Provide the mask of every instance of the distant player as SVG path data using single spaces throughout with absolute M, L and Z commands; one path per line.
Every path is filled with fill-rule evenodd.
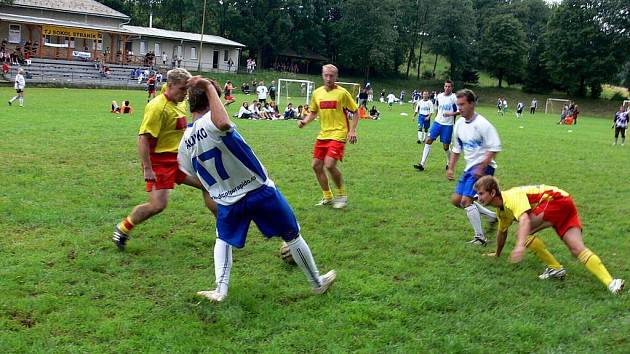
M 522 102 L 518 102 L 516 107 L 516 111 L 515 113 L 517 118 L 521 118 L 522 117 L 522 113 L 524 109 L 524 104 Z
M 503 114 L 504 114 L 508 112 L 508 102 L 506 98 L 507 97 L 503 97 L 502 102 Z
M 138 151 L 142 164 L 143 174 L 148 195 L 148 202 L 134 207 L 129 215 L 115 226 L 112 240 L 120 250 L 124 250 L 131 233 L 135 226 L 155 215 L 159 214 L 166 208 L 171 190 L 175 188 L 175 184 L 187 184 L 201 189 L 203 187 L 197 181 L 180 171 L 177 160 L 177 153 L 180 141 L 187 126 L 186 111 L 181 103 L 185 99 L 187 92 L 187 81 L 191 76 L 185 69 L 177 68 L 170 70 L 167 74 L 167 88 L 164 93 L 158 96 L 147 104 L 139 131 L 138 146 Z M 216 209 L 215 203 L 204 194 L 206 205 L 214 214 Z
M 499 97 L 496 104 L 497 108 L 497 115 L 499 115 L 503 116 L 503 104 L 502 99 L 503 98 Z
M 125 100 L 123 103 L 123 105 L 120 109 L 121 113 L 126 114 L 131 114 L 133 113 L 133 109 L 130 104 L 130 102 L 129 100 Z
M 415 115 L 417 115 L 418 131 L 417 143 L 420 144 L 425 141 L 428 131 L 430 124 L 430 119 L 434 112 L 433 104 L 431 100 L 429 100 L 429 95 L 427 91 L 423 91 L 422 94 L 422 99 L 417 101 L 415 109 Z
M 454 170 L 460 155 L 463 152 L 466 165 L 463 173 L 459 180 L 451 199 L 452 204 L 459 208 L 464 209 L 475 233 L 473 239 L 468 243 L 485 246 L 487 241 L 481 222 L 481 214 L 488 218 L 493 225 L 497 220 L 496 214 L 479 204 L 473 201 L 476 194 L 473 188 L 475 182 L 484 175 L 493 175 L 497 166 L 494 159 L 497 153 L 501 151 L 501 143 L 497 131 L 486 118 L 475 112 L 476 97 L 473 91 L 465 89 L 456 92 L 457 104 L 462 117 L 457 120 L 454 127 L 452 153 L 446 174 L 449 180 L 454 179 Z
M 117 101 L 113 100 L 111 104 L 111 113 L 121 113 L 121 107 L 118 105 Z
M 358 108 L 357 103 L 347 90 L 335 84 L 338 74 L 338 70 L 334 65 L 328 64 L 322 67 L 322 74 L 324 85 L 318 88 L 313 92 L 309 108 L 310 112 L 307 117 L 298 121 L 298 127 L 302 128 L 319 116 L 321 129 L 314 147 L 312 166 L 319 184 L 322 190 L 323 197 L 317 205 L 330 205 L 334 208 L 344 208 L 347 204 L 347 194 L 343 184 L 342 174 L 336 163 L 343 160 L 345 145 L 347 141 L 353 144 L 357 142 L 356 128 L 359 120 L 357 112 Z M 328 172 L 337 188 L 334 196 L 330 189 L 326 172 Z M 354 116 L 352 122 L 348 120 Z
M 24 69 L 19 68 L 17 73 L 14 79 L 14 88 L 16 91 L 16 95 L 9 100 L 8 103 L 11 106 L 14 101 L 18 100 L 20 107 L 24 107 L 24 92 L 25 86 Z
M 147 87 L 148 95 L 147 102 L 148 102 L 156 96 L 156 81 L 155 74 L 151 74 L 147 81 Z
M 216 289 L 196 293 L 214 302 L 222 301 L 227 297 L 232 263 L 232 247 L 242 248 L 245 244 L 248 230 L 252 221 L 256 224 L 265 237 L 280 236 L 287 244 L 293 258 L 309 280 L 314 293 L 321 294 L 327 291 L 337 277 L 334 269 L 321 277 L 309 247 L 300 234 L 300 229 L 293 211 L 284 197 L 275 187 L 274 182 L 269 178 L 265 169 L 252 150 L 236 130 L 220 100 L 215 84 L 199 77 L 189 80 L 190 92 L 190 104 L 194 122 L 191 128 L 187 129 L 180 144 L 178 159 L 181 168 L 189 177 L 197 179 L 209 193 L 211 198 L 218 203 L 217 234 L 214 250 Z
M 619 111 L 615 113 L 614 119 L 613 120 L 613 124 L 612 128 L 615 129 L 613 145 L 617 145 L 618 140 L 618 136 L 621 134 L 622 139 L 621 146 L 624 146 L 625 142 L 625 134 L 628 127 L 629 116 L 629 112 L 624 111 L 623 106 L 620 106 Z
M 446 169 L 450 159 L 450 152 L 449 148 L 451 143 L 454 120 L 459 113 L 457 109 L 455 93 L 453 95 L 453 82 L 447 79 L 444 84 L 444 92 L 437 95 L 437 103 L 438 109 L 436 117 L 430 129 L 429 135 L 425 142 L 421 160 L 419 164 L 412 166 L 420 171 L 424 171 L 429 154 L 431 150 L 431 145 L 439 135 L 446 157 Z
M 388 96 L 387 97 L 388 109 L 391 111 L 393 105 L 397 99 L 393 92 L 390 92 Z
M 539 185 L 516 187 L 504 191 L 500 190 L 497 180 L 491 176 L 484 176 L 475 183 L 475 189 L 478 194 L 478 200 L 485 205 L 491 205 L 497 208 L 497 215 L 499 219 L 499 226 L 497 232 L 497 245 L 496 252 L 488 255 L 499 257 L 506 241 L 508 228 L 515 221 L 519 222 L 516 237 L 516 244 L 510 255 L 510 261 L 514 263 L 521 261 L 527 249 L 531 250 L 537 257 L 547 265 L 546 270 L 538 277 L 542 279 L 557 278 L 561 279 L 565 277 L 566 271 L 563 267 L 546 248 L 542 240 L 533 234 L 546 228 L 553 227 L 557 234 L 565 244 L 571 253 L 614 294 L 622 293 L 625 281 L 621 279 L 613 279 L 598 256 L 586 247 L 583 242 L 582 227 L 576 207 L 571 196 L 565 191 L 553 186 Z
M 537 108 L 538 103 L 536 98 L 535 98 L 531 101 L 530 108 L 530 115 L 534 115 Z

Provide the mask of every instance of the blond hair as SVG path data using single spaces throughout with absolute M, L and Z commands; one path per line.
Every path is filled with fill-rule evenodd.
M 335 74 L 338 74 L 338 69 L 335 65 L 331 64 L 327 64 L 323 66 L 322 67 L 322 72 L 327 69 L 333 70 Z
M 180 68 L 174 68 L 176 69 L 172 69 L 167 72 L 167 83 L 171 84 L 175 84 L 178 83 L 185 82 L 191 78 L 192 76 L 186 69 Z

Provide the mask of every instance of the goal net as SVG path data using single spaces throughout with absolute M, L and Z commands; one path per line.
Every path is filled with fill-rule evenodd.
M 546 102 L 545 109 L 545 114 L 558 114 L 562 113 L 562 108 L 563 110 L 564 105 L 568 105 L 570 104 L 570 100 L 564 99 L 548 98 Z
M 360 84 L 356 83 L 348 82 L 334 82 L 338 85 L 346 89 L 355 100 L 356 101 L 358 101 L 358 96 L 360 92 L 361 87 Z
M 278 79 L 277 96 L 277 100 L 276 102 L 278 109 L 282 111 L 284 107 L 280 105 L 287 105 L 288 103 L 292 103 L 294 107 L 305 104 L 308 105 L 314 89 L 314 82 L 306 80 L 282 79 Z

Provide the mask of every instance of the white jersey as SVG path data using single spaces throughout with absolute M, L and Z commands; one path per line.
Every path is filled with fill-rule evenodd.
M 15 78 L 14 87 L 17 90 L 23 90 L 25 87 L 25 80 L 23 75 L 21 74 L 16 74 Z
M 465 171 L 482 162 L 485 158 L 487 152 L 497 152 L 501 151 L 501 143 L 497 132 L 493 125 L 484 117 L 475 113 L 475 116 L 471 122 L 467 122 L 464 117 L 460 117 L 455 124 L 454 129 L 452 151 L 458 154 L 463 152 L 466 163 Z M 496 163 L 493 159 L 489 165 L 496 169 Z
M 394 103 L 396 101 L 396 97 L 394 95 L 390 93 L 387 97 L 387 102 L 390 103 Z
M 193 123 L 192 127 L 187 128 L 180 143 L 178 158 L 179 168 L 188 175 L 197 176 L 214 201 L 222 205 L 230 205 L 236 203 L 249 192 L 264 186 L 275 187 L 273 181 L 269 179 L 266 170 L 251 149 L 233 126 L 227 131 L 220 131 L 211 120 L 211 113 L 209 112 Z
M 521 102 L 519 102 L 516 107 L 517 112 L 518 111 L 522 111 L 524 108 L 524 104 Z
M 434 113 L 434 111 L 433 104 L 431 100 L 419 100 L 418 102 L 417 100 L 416 108 L 415 112 L 419 114 L 420 115 L 427 116 L 430 114 Z
M 445 117 L 444 114 L 446 112 L 455 112 L 457 109 L 456 103 L 457 99 L 455 94 L 453 93 L 447 96 L 443 93 L 437 94 L 437 115 L 434 121 L 442 125 L 454 125 L 454 116 Z
M 256 88 L 256 91 L 258 95 L 258 99 L 263 100 L 261 99 L 266 99 L 267 97 L 268 90 L 266 86 L 261 85 Z

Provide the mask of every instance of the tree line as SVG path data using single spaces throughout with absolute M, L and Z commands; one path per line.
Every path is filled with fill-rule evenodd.
M 458 81 L 477 82 L 480 69 L 497 78 L 499 84 L 521 84 L 528 91 L 562 90 L 572 95 L 599 97 L 602 83 L 612 83 L 630 87 L 630 0 L 564 0 L 558 4 L 550 4 L 542 0 L 207 0 L 204 33 L 219 35 L 246 44 L 249 57 L 256 58 L 260 68 L 269 66 L 277 55 L 288 48 L 298 52 L 314 52 L 326 57 L 349 73 L 358 74 L 366 77 L 400 75 L 408 77 L 414 71 L 417 78 L 425 76 L 441 79 L 447 77 Z M 133 25 L 148 26 L 151 11 L 155 27 L 197 33 L 201 30 L 204 0 L 99 0 L 104 4 L 131 16 Z M 437 63 L 437 56 L 445 57 L 449 64 L 448 73 L 421 73 L 420 63 L 430 61 Z

